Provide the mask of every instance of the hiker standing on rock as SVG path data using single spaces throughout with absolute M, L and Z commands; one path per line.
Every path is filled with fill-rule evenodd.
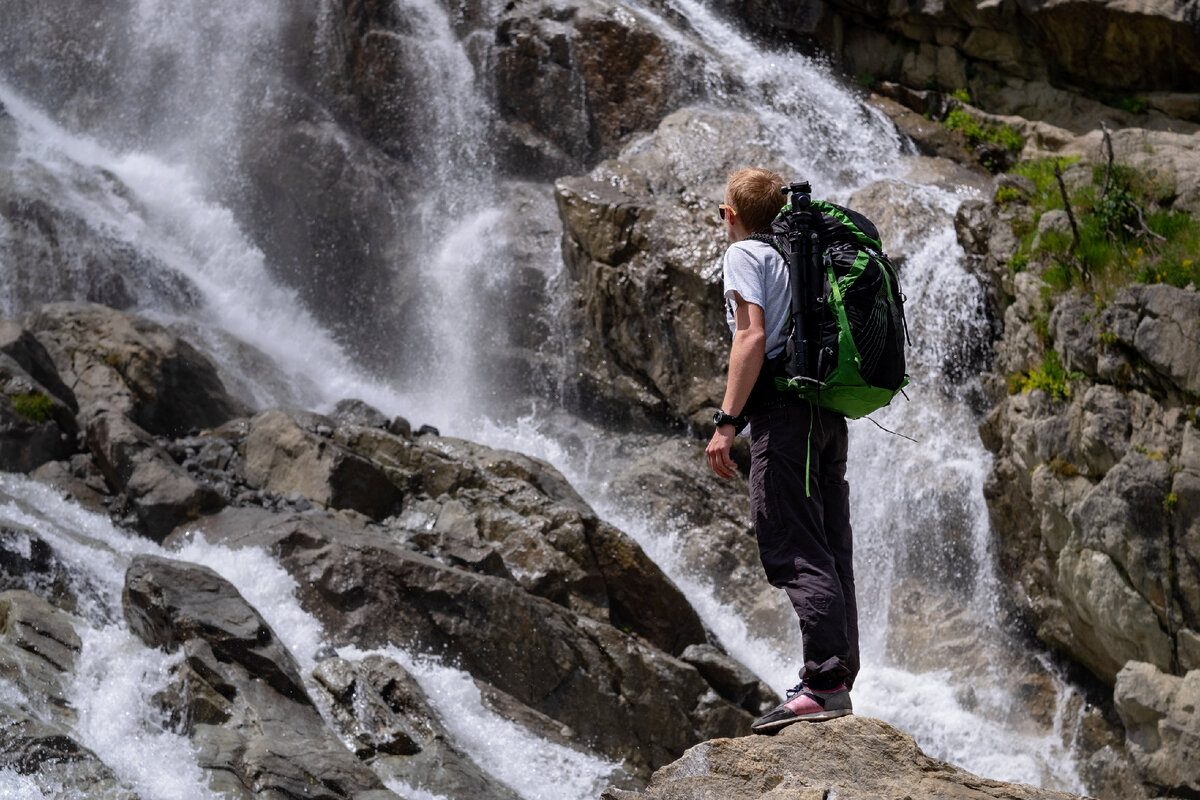
M 789 393 L 776 391 L 773 371 L 762 367 L 784 350 L 791 311 L 788 264 L 766 235 L 785 202 L 783 178 L 765 169 L 747 168 L 731 174 L 718 212 L 731 245 L 724 256 L 724 294 L 728 324 L 733 334 L 726 389 L 721 409 L 714 415 L 716 430 L 705 451 L 711 467 L 720 478 L 731 479 L 737 468 L 729 453 L 736 435 L 749 423 L 751 444 L 749 489 L 754 528 L 768 582 L 786 592 L 798 616 L 805 660 L 800 672 L 801 682 L 787 692 L 787 700 L 751 725 L 756 732 L 769 732 L 793 722 L 825 720 L 853 713 L 849 692 L 859 668 L 858 623 L 852 560 L 852 535 L 849 517 L 849 488 L 845 478 L 848 441 L 846 417 Z

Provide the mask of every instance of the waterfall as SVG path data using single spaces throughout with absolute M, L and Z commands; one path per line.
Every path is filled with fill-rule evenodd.
M 51 48 L 56 31 L 48 17 L 32 11 L 0 37 L 0 158 L 10 146 L 16 190 L 53 205 L 122 257 L 124 304 L 177 329 L 217 359 L 226 384 L 255 406 L 294 404 L 321 410 L 349 396 L 453 434 L 544 458 L 560 469 L 602 516 L 630 533 L 688 594 L 725 647 L 780 691 L 796 681 L 798 631 L 751 630 L 722 603 L 719 588 L 698 577 L 679 557 L 676 528 L 631 514 L 607 487 L 617 461 L 645 445 L 634 437 L 614 437 L 533 396 L 516 399 L 487 363 L 508 342 L 510 321 L 494 319 L 495 298 L 511 291 L 519 260 L 553 287 L 562 266 L 558 248 L 518 257 L 510 205 L 520 191 L 498 175 L 488 140 L 494 120 L 458 24 L 435 0 L 394 0 L 406 19 L 403 44 L 428 77 L 410 110 L 426 132 L 406 155 L 404 190 L 387 190 L 377 218 L 380 264 L 397 263 L 380 291 L 407 304 L 402 329 L 420 341 L 392 342 L 390 326 L 370 348 L 396 352 L 396 369 L 358 356 L 343 331 L 370 329 L 370 320 L 333 321 L 312 290 L 282 274 L 244 198 L 243 142 L 295 99 L 297 23 L 278 4 L 227 0 L 200 4 L 129 0 L 98 13 L 89 49 L 40 72 L 33 54 Z M 926 186 L 911 192 L 940 226 L 928 233 L 902 271 L 914 341 L 912 398 L 875 416 L 880 425 L 918 439 L 915 444 L 859 421 L 852 426 L 850 476 L 863 628 L 863 672 L 855 691 L 856 711 L 895 723 L 929 752 L 984 776 L 1080 791 L 1078 771 L 1059 734 L 1028 730 L 1006 710 L 1019 702 L 1004 685 L 1005 663 L 965 680 L 950 668 L 916 673 L 898 664 L 888 646 L 893 586 L 922 569 L 957 589 L 956 597 L 983 625 L 999 653 L 1005 650 L 982 486 L 991 461 L 977 438 L 973 377 L 948 377 L 944 366 L 962 340 L 987 336 L 980 286 L 964 269 L 951 222 L 958 195 Z M 0 475 L 0 519 L 33 529 L 74 558 L 83 615 L 90 623 L 72 696 L 84 742 L 145 798 L 208 797 L 192 753 L 150 710 L 172 658 L 140 646 L 120 622 L 120 585 L 131 554 L 159 551 L 26 479 Z M 805 172 L 820 195 L 840 200 L 879 178 L 903 178 L 908 150 L 893 128 L 817 60 L 786 51 L 765 51 L 698 0 L 628 1 L 625 12 L 652 21 L 672 47 L 699 53 L 708 61 L 704 103 L 757 113 L 787 161 Z M 394 649 L 438 707 L 458 709 L 453 735 L 487 769 L 527 798 L 596 797 L 615 765 L 541 742 L 484 709 L 467 675 Z M 265 555 L 237 554 L 199 542 L 177 556 L 211 566 L 236 585 L 277 631 L 308 673 L 321 642 L 319 626 L 295 604 L 289 577 Z M 14 249 L 17 235 L 0 220 L 0 309 L 11 318 L 46 300 L 93 297 L 95 273 L 84 263 L 65 263 L 51 280 L 22 273 Z M 324 143 L 350 160 L 371 149 L 320 114 L 312 124 Z M 22 776 L 0 772 L 0 795 L 37 796 Z M 332 2 L 301 5 L 318 29 L 331 24 Z M 542 211 L 552 208 L 549 185 L 524 187 Z M 541 756 L 534 769 L 513 769 L 532 750 Z M 737 75 L 742 91 L 725 90 L 728 75 Z M 419 799 L 421 787 L 392 787 Z M 25 52 L 25 37 L 44 48 Z

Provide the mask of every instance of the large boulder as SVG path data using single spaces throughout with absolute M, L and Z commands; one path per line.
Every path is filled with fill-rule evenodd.
M 568 4 L 544 2 L 507 5 L 498 24 L 490 58 L 495 70 L 493 78 L 506 166 L 522 174 L 548 178 L 588 167 L 600 158 L 612 156 L 632 135 L 653 129 L 666 114 L 703 89 L 706 65 L 699 57 L 665 38 L 655 19 L 637 10 L 595 0 L 577 0 Z
M 720 697 L 695 668 L 629 634 L 530 593 L 509 579 L 448 566 L 418 553 L 384 529 L 354 521 L 351 516 L 312 513 L 298 516 L 269 516 L 252 525 L 214 518 L 201 530 L 208 540 L 232 546 L 257 546 L 269 550 L 297 580 L 300 603 L 321 622 L 334 645 L 350 644 L 367 649 L 395 646 L 444 658 L 535 710 L 571 727 L 581 741 L 609 756 L 625 760 L 640 774 L 669 761 L 703 738 L 746 733 L 751 716 Z
M 335 423 L 332 419 L 308 413 L 269 410 L 253 418 L 238 446 L 244 460 L 243 476 L 247 486 L 282 497 L 300 497 L 323 508 L 352 510 L 386 523 L 393 535 L 445 563 L 518 582 L 523 589 L 639 635 L 674 655 L 706 638 L 702 623 L 682 593 L 626 534 L 601 520 L 557 471 L 547 463 L 509 451 L 500 451 L 448 437 L 424 436 L 415 439 L 377 427 Z
M 121 414 L 105 411 L 90 416 L 87 426 L 87 442 L 97 466 L 111 487 L 120 494 L 121 502 L 111 510 L 119 514 L 125 505 L 130 513 L 124 521 L 155 541 L 160 541 L 178 525 L 224 506 L 224 499 L 211 485 L 196 480 L 182 467 L 144 430 Z
M 1200 790 L 1200 670 L 1192 670 L 1182 677 L 1166 674 L 1149 663 L 1129 662 L 1118 673 L 1115 689 L 1116 706 L 1127 732 L 1129 750 L 1136 768 L 1147 785 L 1167 796 L 1187 796 Z
M 602 800 L 685 800 L 702 797 L 719 797 L 723 800 L 766 800 L 770 798 L 817 800 L 835 796 L 841 800 L 906 800 L 919 797 L 970 800 L 1080 800 L 1076 795 L 980 778 L 954 766 L 924 755 L 912 738 L 881 721 L 865 717 L 849 716 L 814 725 L 792 725 L 771 738 L 761 736 L 709 741 L 690 749 L 681 759 L 657 771 L 645 791 L 610 789 L 602 795 Z
M 94 304 L 62 303 L 47 305 L 26 318 L 25 325 L 50 354 L 61 380 L 71 386 L 84 420 L 105 410 L 121 414 L 153 435 L 179 436 L 195 429 L 215 427 L 246 412 L 245 405 L 227 393 L 212 362 L 191 345 L 150 320 Z
M 395 797 L 372 771 L 353 756 L 325 723 L 306 691 L 296 661 L 258 613 L 228 582 L 206 567 L 154 556 L 135 556 L 126 574 L 123 599 L 128 627 L 150 646 L 185 654 L 175 671 L 171 688 L 161 699 L 170 715 L 190 737 L 214 789 L 241 797 L 268 794 L 286 798 L 356 798 L 378 800 Z

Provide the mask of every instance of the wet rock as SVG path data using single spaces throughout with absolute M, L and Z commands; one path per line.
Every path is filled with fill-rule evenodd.
M 653 521 L 652 534 L 670 538 L 680 548 L 680 556 L 696 579 L 718 588 L 722 600 L 752 631 L 796 632 L 796 616 L 782 591 L 767 584 L 752 529 L 747 487 L 740 478 L 727 482 L 715 477 L 704 458 L 704 443 L 682 437 L 671 437 L 652 444 L 612 477 L 609 493 L 626 513 Z
M 79 792 L 83 796 L 101 795 L 119 800 L 135 800 L 136 795 L 120 783 L 110 768 L 79 741 L 72 728 L 78 717 L 67 696 L 82 643 L 69 616 L 42 598 L 21 589 L 0 592 L 0 676 L 13 691 L 0 706 L 0 767 L 31 777 L 45 792 Z M 29 704 L 13 705 L 12 695 L 17 694 L 27 699 Z
M 71 385 L 84 420 L 105 411 L 120 413 L 152 435 L 178 436 L 199 428 L 214 427 L 245 413 L 244 405 L 226 393 L 211 361 L 185 341 L 176 337 L 154 322 L 97 305 L 65 303 L 47 305 L 24 321 L 51 356 L 62 380 Z
M 296 493 L 324 507 L 353 509 L 380 520 L 398 510 L 403 496 L 402 490 L 377 463 L 361 456 L 334 441 L 331 436 L 333 429 L 316 415 L 270 409 L 252 418 L 244 447 L 246 482 L 252 487 L 285 496 Z
M 121 414 L 103 411 L 91 415 L 87 427 L 87 442 L 94 455 L 98 467 L 110 485 L 123 496 L 130 505 L 135 525 L 143 534 L 159 542 L 178 525 L 220 508 L 225 504 L 221 495 L 209 485 L 196 481 L 166 453 L 147 432 Z
M 701 60 L 666 41 L 655 21 L 634 9 L 586 0 L 565 5 L 545 2 L 509 5 L 498 23 L 491 55 L 497 104 L 503 122 L 500 130 L 506 164 L 517 174 L 548 178 L 576 171 L 613 154 L 632 134 L 652 129 L 668 112 L 705 85 Z
M 66 694 L 81 646 L 80 639 L 67 615 L 41 598 L 23 590 L 10 590 L 0 593 L 0 675 L 19 689 L 24 697 L 39 699 L 38 710 L 53 724 L 71 725 L 77 719 Z
M 780 797 L 815 800 L 836 796 L 840 800 L 904 800 L 917 797 L 936 797 L 957 800 L 987 800 L 994 797 L 1009 800 L 1078 800 L 1072 794 L 979 778 L 959 768 L 926 756 L 910 737 L 883 722 L 865 717 L 849 716 L 814 725 L 793 725 L 770 737 L 759 736 L 709 741 L 692 748 L 680 759 L 655 773 L 646 791 L 607 790 L 601 800 L 681 800 L 698 797 L 720 797 L 724 800 L 755 800 Z
M 46 462 L 68 457 L 77 450 L 78 427 L 70 408 L 61 400 L 33 378 L 9 355 L 0 351 L 0 471 L 29 472 Z
M 712 644 L 694 644 L 685 649 L 680 658 L 698 669 L 701 674 L 722 697 L 757 717 L 765 713 L 781 702 L 781 698 L 747 668 Z
M 74 608 L 78 599 L 76 592 L 76 579 L 69 564 L 36 532 L 7 518 L 0 518 L 0 590 L 26 590 L 40 597 L 53 598 L 58 606 L 69 610 Z M 0 500 L 11 501 L 7 495 L 0 493 Z
M 369 656 L 360 662 L 350 662 L 336 657 L 319 663 L 314 675 L 343 737 L 353 741 L 358 756 L 385 780 L 402 782 L 434 795 L 460 800 L 485 797 L 501 800 L 516 800 L 518 795 L 489 776 L 475 764 L 472 758 L 453 743 L 453 738 L 441 724 L 416 680 L 398 662 L 379 656 Z
M 1147 785 L 1168 796 L 1185 796 L 1200 792 L 1200 759 L 1197 752 L 1197 743 L 1200 739 L 1200 670 L 1192 670 L 1182 677 L 1167 674 L 1148 663 L 1128 662 L 1116 677 L 1115 695 L 1116 707 L 1126 728 L 1128 748 L 1141 778 Z
M 260 616 L 227 581 L 206 567 L 154 556 L 135 556 L 127 572 L 123 597 L 126 618 L 131 630 L 150 646 L 184 653 L 184 659 L 175 672 L 171 689 L 160 699 L 195 746 L 201 767 L 211 772 L 213 788 L 292 798 L 353 798 L 374 790 L 379 798 L 394 797 L 371 770 L 357 761 L 325 724 L 306 691 L 295 660 Z
M 563 253 L 573 284 L 576 363 L 566 374 L 579 375 L 564 401 L 588 415 L 623 424 L 686 422 L 702 429 L 722 397 L 729 345 L 724 321 L 719 260 L 724 249 L 712 208 L 712 199 L 721 195 L 728 172 L 745 162 L 772 165 L 787 173 L 765 148 L 751 144 L 765 139 L 758 120 L 750 116 L 685 109 L 668 116 L 653 135 L 619 158 L 605 162 L 586 176 L 560 179 L 556 184 L 556 197 L 564 227 Z M 686 165 L 680 164 L 679 152 L 690 153 Z M 645 315 L 646 307 L 660 308 L 660 313 Z
M 138 795 L 122 784 L 110 768 L 93 752 L 78 742 L 66 727 L 40 720 L 23 709 L 0 702 L 0 768 L 28 776 L 46 794 L 64 796 L 72 795 L 111 798 L 115 800 L 137 800 Z
M 26 374 L 74 412 L 79 410 L 74 394 L 61 379 L 54 362 L 49 353 L 32 333 L 13 320 L 0 321 L 0 351 L 14 360 Z
M 391 422 L 385 414 L 372 406 L 358 399 L 344 399 L 336 403 L 329 416 L 335 423 L 365 427 L 387 428 Z
M 751 717 L 718 697 L 694 668 L 615 628 L 528 593 L 506 580 L 452 568 L 414 552 L 378 528 L 330 515 L 312 514 L 267 522 L 252 530 L 234 524 L 220 532 L 205 528 L 205 536 L 233 547 L 253 545 L 268 548 L 298 581 L 302 606 L 321 621 L 333 643 L 370 648 L 392 644 L 444 658 L 538 711 L 566 725 L 599 752 L 628 761 L 637 773 L 666 762 L 692 743 L 711 736 L 744 734 Z
M 88 510 L 103 514 L 108 513 L 112 490 L 90 454 L 76 454 L 68 460 L 48 462 L 30 473 L 30 477 L 55 488 L 65 497 L 72 499 Z

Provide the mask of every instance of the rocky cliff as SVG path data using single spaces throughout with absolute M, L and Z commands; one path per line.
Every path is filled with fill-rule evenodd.
M 870 0 L 809 0 L 785 6 L 753 0 L 728 1 L 758 29 L 773 37 L 789 34 L 795 40 L 815 41 L 862 81 L 893 80 L 918 89 L 965 90 L 994 112 L 1046 120 L 1082 133 L 1092 129 L 1100 117 L 1116 117 L 1121 125 L 1167 127 L 1173 118 L 1200 121 L 1200 36 L 1200 13 L 1194 4 L 1172 0 L 997 0 L 993 2 L 910 2 L 902 4 Z

